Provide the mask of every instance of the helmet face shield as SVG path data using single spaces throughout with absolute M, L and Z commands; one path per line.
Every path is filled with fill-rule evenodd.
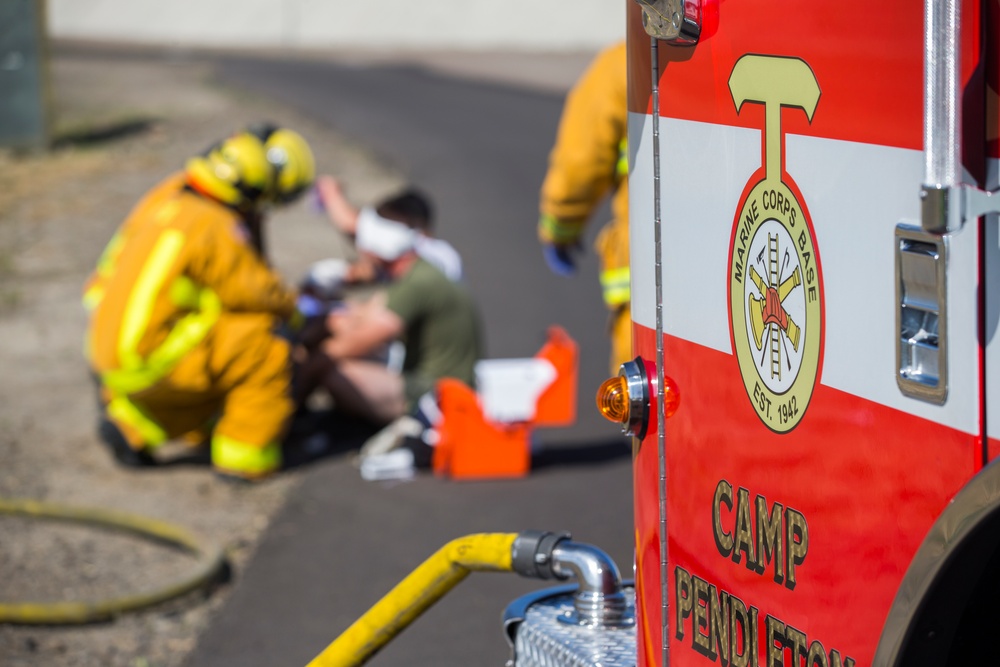
M 286 129 L 278 129 L 271 133 L 265 141 L 266 158 L 274 170 L 274 183 L 270 198 L 279 203 L 285 203 L 293 201 L 312 185 L 315 178 L 315 164 L 312 152 L 303 137 L 294 131 Z

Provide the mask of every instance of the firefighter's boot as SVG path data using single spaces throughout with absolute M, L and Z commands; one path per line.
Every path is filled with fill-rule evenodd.
M 101 441 L 111 452 L 115 460 L 121 465 L 128 467 L 145 467 L 155 465 L 155 460 L 147 451 L 133 448 L 128 442 L 121 430 L 113 422 L 106 418 L 101 418 L 98 427 L 98 435 Z

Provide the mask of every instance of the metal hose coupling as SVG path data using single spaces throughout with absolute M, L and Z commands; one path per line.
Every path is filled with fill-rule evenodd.
M 571 541 L 571 534 L 564 532 L 556 533 L 545 531 L 525 531 L 518 534 L 512 546 L 512 569 L 523 576 L 542 579 L 557 579 L 564 580 L 574 576 L 578 585 L 574 598 L 574 612 L 559 619 L 569 623 L 591 627 L 628 627 L 634 625 L 634 616 L 629 609 L 628 601 L 623 591 L 620 573 L 614 561 L 604 552 L 595 546 Z

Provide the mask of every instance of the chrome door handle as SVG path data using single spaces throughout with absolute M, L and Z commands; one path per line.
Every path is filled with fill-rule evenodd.
M 900 224 L 895 231 L 896 313 L 896 340 L 897 385 L 904 395 L 938 405 L 944 404 L 948 393 L 947 260 L 948 236 L 929 233 L 918 228 Z

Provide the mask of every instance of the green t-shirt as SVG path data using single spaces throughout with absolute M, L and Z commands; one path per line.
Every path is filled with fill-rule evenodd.
M 436 268 L 419 257 L 409 271 L 388 286 L 387 293 L 387 307 L 398 315 L 404 322 L 403 340 L 406 351 L 403 368 L 407 398 L 411 403 L 434 387 L 437 380 L 443 377 L 453 377 L 474 387 L 474 366 L 481 356 L 481 337 L 479 317 L 475 303 L 465 287 L 448 279 Z

